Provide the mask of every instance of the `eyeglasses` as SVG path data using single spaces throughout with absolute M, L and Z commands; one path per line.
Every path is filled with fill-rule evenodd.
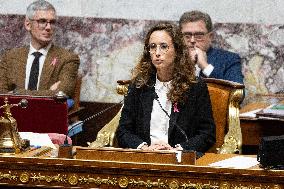
M 29 19 L 32 21 L 36 21 L 38 23 L 38 27 L 41 29 L 45 29 L 48 23 L 50 24 L 50 27 L 54 28 L 57 22 L 54 18 L 54 20 L 49 20 L 49 21 L 46 19 Z
M 159 46 L 159 50 L 161 54 L 165 54 L 169 49 L 169 45 L 167 43 L 163 43 L 159 44 L 152 43 L 148 45 L 148 50 L 151 54 L 155 54 Z
M 209 33 L 202 32 L 198 32 L 194 33 L 190 32 L 184 32 L 183 35 L 186 40 L 191 40 L 193 36 L 196 41 L 200 41 L 204 40 L 204 36 L 208 34 Z

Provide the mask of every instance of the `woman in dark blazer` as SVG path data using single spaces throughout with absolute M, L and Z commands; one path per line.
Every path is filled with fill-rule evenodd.
M 182 35 L 177 26 L 167 23 L 162 23 L 151 28 L 146 37 L 144 51 L 142 56 L 138 64 L 133 71 L 132 81 L 129 87 L 127 96 L 125 98 L 124 105 L 121 116 L 118 129 L 116 134 L 119 146 L 125 148 L 136 148 L 144 150 L 193 150 L 199 152 L 206 152 L 215 142 L 215 125 L 213 120 L 210 100 L 206 83 L 195 76 L 195 69 L 194 65 L 190 60 L 186 47 L 183 41 Z

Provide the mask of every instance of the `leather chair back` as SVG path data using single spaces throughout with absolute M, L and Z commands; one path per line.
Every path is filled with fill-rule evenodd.
M 244 85 L 237 83 L 229 81 L 211 78 L 204 78 L 207 84 L 211 102 L 213 115 L 214 120 L 216 128 L 216 142 L 214 146 L 208 152 L 221 153 L 234 153 L 241 150 L 242 137 L 239 119 L 239 110 L 241 101 L 243 98 L 243 93 Z M 229 144 L 225 143 L 226 138 L 230 138 Z

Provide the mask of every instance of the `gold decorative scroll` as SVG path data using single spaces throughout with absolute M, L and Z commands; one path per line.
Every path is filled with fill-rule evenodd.
M 153 180 L 149 179 L 144 180 L 139 178 L 135 179 L 136 178 L 118 177 L 108 177 L 104 178 L 98 177 L 93 177 L 90 175 L 85 176 L 81 175 L 73 174 L 67 175 L 69 174 L 46 175 L 39 173 L 33 173 L 23 172 L 19 174 L 9 171 L 6 173 L 0 172 L 0 181 L 6 182 L 9 181 L 15 185 L 19 180 L 21 184 L 27 184 L 25 183 L 34 184 L 49 185 L 53 182 L 60 183 L 60 185 L 64 184 L 68 184 L 71 186 L 83 187 L 87 184 L 88 185 L 94 184 L 97 186 L 102 186 L 126 188 L 128 187 L 135 188 L 164 188 L 175 189 L 180 188 L 184 189 L 191 188 L 200 189 L 204 188 L 213 189 L 227 189 L 231 188 L 238 189 L 260 189 L 264 188 L 279 189 L 282 187 L 276 184 L 257 184 L 257 183 L 245 185 L 242 182 L 234 181 L 231 183 L 227 181 L 209 181 L 206 183 L 202 183 L 200 182 L 194 183 L 190 181 L 185 182 L 181 182 L 175 179 L 169 180 L 162 178 L 158 178 Z
M 228 125 L 229 126 L 228 131 L 224 139 L 224 143 L 220 149 L 219 148 L 218 153 L 224 154 L 228 154 L 237 152 L 241 153 L 242 141 L 242 136 L 240 124 L 239 115 L 239 106 L 240 100 L 243 96 L 243 89 L 236 89 L 230 96 L 229 103 L 230 101 L 229 106 Z

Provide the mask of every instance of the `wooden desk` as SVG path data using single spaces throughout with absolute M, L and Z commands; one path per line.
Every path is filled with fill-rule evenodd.
M 275 136 L 284 135 L 284 121 L 279 120 L 275 120 L 255 119 L 250 119 L 240 118 L 240 123 L 241 125 L 243 145 L 257 145 L 258 147 L 261 138 L 267 136 Z
M 256 146 L 256 148 L 259 144 L 261 138 L 267 136 L 275 136 L 284 135 L 284 121 L 282 120 L 274 120 L 262 118 L 244 118 L 240 117 L 240 124 L 242 132 L 242 142 L 244 146 L 247 145 Z M 277 100 L 282 100 L 279 96 L 280 99 L 273 99 L 272 97 L 268 99 L 268 97 L 262 97 L 262 100 L 259 102 L 249 104 L 244 107 L 240 110 L 240 113 L 248 112 L 253 110 L 265 108 L 270 105 L 269 101 L 272 101 L 277 102 Z
M 98 188 L 167 188 L 173 189 L 178 188 L 242 188 L 253 188 L 257 189 L 264 188 L 284 188 L 284 170 L 263 170 L 258 168 L 242 170 L 243 169 L 214 168 L 206 166 L 208 163 L 234 156 L 235 155 L 211 154 L 207 154 L 198 160 L 196 166 L 189 165 L 169 164 L 136 163 L 113 161 L 98 161 L 69 159 L 47 158 L 28 158 L 0 157 L 0 185 L 5 186 L 13 186 L 13 188 L 22 186 L 27 187 L 47 187 L 70 188 L 89 188 L 93 187 Z

